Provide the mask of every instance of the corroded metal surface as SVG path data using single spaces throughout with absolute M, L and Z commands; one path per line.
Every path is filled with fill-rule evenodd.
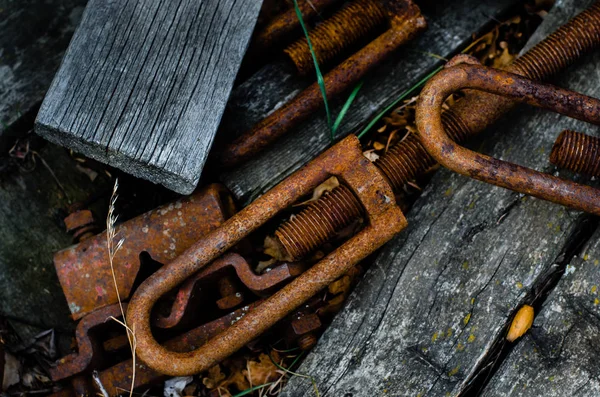
M 203 344 L 212 337 L 226 329 L 247 311 L 258 303 L 241 308 L 218 319 L 198 327 L 166 342 L 165 345 L 175 351 L 184 352 Z M 98 372 L 98 378 L 110 396 L 118 396 L 131 388 L 133 362 L 131 358 L 111 366 Z M 78 375 L 71 380 L 71 388 L 52 395 L 53 397 L 66 396 L 96 395 L 99 391 L 87 375 Z M 164 379 L 164 375 L 158 373 L 139 362 L 136 365 L 135 387 L 147 386 Z M 61 372 L 62 376 L 55 378 L 53 372 L 53 381 L 80 373 L 81 366 L 65 363 L 62 367 Z M 96 339 L 87 332 L 82 339 L 77 338 L 80 354 L 83 346 L 90 346 L 98 343 Z M 112 313 L 116 318 L 120 318 L 120 312 Z M 80 361 L 87 360 L 89 355 L 85 355 Z
M 591 136 L 578 132 L 570 130 L 564 130 L 558 137 L 552 149 L 550 157 L 550 162 L 561 168 L 564 168 L 574 172 L 581 173 L 591 176 L 600 176 L 600 138 Z
M 329 18 L 319 24 L 309 32 L 309 37 L 317 62 L 321 68 L 325 67 L 360 39 L 365 38 L 377 28 L 385 24 L 387 15 L 381 3 L 377 0 L 355 0 L 345 4 L 342 8 Z M 284 52 L 293 63 L 300 75 L 305 75 L 314 70 L 314 62 L 307 39 L 302 37 L 287 47 Z
M 291 261 L 298 260 L 321 245 L 324 241 L 328 241 L 335 233 L 355 219 L 362 215 L 362 207 L 349 188 L 341 184 L 330 192 L 326 192 L 320 199 L 312 203 L 304 210 L 277 229 L 275 236 L 287 255 L 284 259 Z
M 507 67 L 507 71 L 538 79 L 545 79 L 557 73 L 600 44 L 600 4 L 596 3 L 564 25 Z M 481 91 L 465 90 L 465 96 L 442 114 L 442 122 L 447 133 L 454 141 L 460 143 L 477 134 L 492 124 L 505 113 L 514 107 L 515 103 L 512 99 Z M 375 163 L 396 192 L 401 191 L 405 184 L 421 176 L 437 162 L 426 150 L 417 134 L 411 134 L 392 147 L 382 156 Z M 301 228 L 289 226 L 286 221 L 274 235 L 282 246 L 283 257 L 294 258 L 297 252 L 307 252 L 327 241 L 332 236 L 304 232 Z M 340 219 L 344 219 L 345 223 L 338 222 L 335 226 L 331 221 L 323 227 L 330 229 L 340 228 L 346 225 L 353 218 L 348 210 Z M 344 203 L 337 200 L 328 206 L 344 207 Z M 466 59 L 458 55 L 453 62 Z M 321 215 L 320 220 L 327 220 L 326 215 Z M 298 217 L 304 217 L 302 212 Z M 310 240 L 304 236 L 310 235 Z
M 266 26 L 260 30 L 252 40 L 251 44 L 250 53 L 254 56 L 258 56 L 276 46 L 291 36 L 292 34 L 300 32 L 300 25 L 299 20 L 294 9 L 291 8 L 275 18 Z M 299 7 L 305 22 L 312 20 L 322 11 L 336 4 L 341 2 L 341 0 L 306 0 L 304 1 L 298 1 Z
M 97 228 L 93 214 L 90 210 L 78 210 L 69 214 L 64 220 L 65 225 L 67 232 L 73 234 L 73 240 L 76 242 L 82 241 L 92 237 Z
M 441 114 L 443 102 L 452 94 L 462 89 L 475 89 L 507 97 L 512 100 L 548 109 L 581 120 L 600 125 L 600 100 L 553 86 L 533 81 L 518 75 L 481 66 L 464 64 L 454 66 L 441 71 L 428 82 L 419 96 L 416 111 L 416 122 L 423 145 L 436 161 L 455 172 L 489 183 L 591 213 L 600 216 L 600 190 L 474 152 L 455 143 L 445 131 Z
M 341 93 L 357 84 L 366 74 L 370 70 L 378 65 L 401 46 L 409 41 L 426 28 L 426 23 L 420 12 L 419 8 L 409 0 L 397 1 L 384 1 L 387 10 L 394 15 L 391 19 L 390 28 L 385 32 L 337 66 L 323 77 L 328 99 L 333 98 Z M 272 113 L 251 129 L 225 147 L 219 157 L 224 165 L 232 166 L 246 160 L 289 131 L 300 122 L 308 117 L 321 108 L 323 101 L 319 85 L 315 82 L 282 107 Z
M 49 368 L 49 372 L 53 381 L 61 380 L 85 371 L 98 365 L 102 359 L 101 350 L 101 346 L 98 340 L 89 334 L 92 330 L 102 326 L 111 321 L 111 317 L 117 318 L 121 317 L 121 309 L 118 304 L 114 304 L 102 308 L 88 315 L 78 323 L 76 331 L 76 338 L 78 351 L 62 358 L 57 361 L 54 367 Z M 124 304 L 124 311 L 126 308 L 126 304 Z
M 140 269 L 140 254 L 145 251 L 156 261 L 166 263 L 174 259 L 201 237 L 221 224 L 233 211 L 233 205 L 225 189 L 219 185 L 212 185 L 190 196 L 156 209 L 117 226 L 117 235 L 126 239 L 122 248 L 117 253 L 113 262 L 121 299 L 127 299 Z M 54 261 L 56 270 L 74 320 L 78 319 L 97 309 L 117 302 L 117 297 L 109 263 L 106 245 L 106 233 L 104 232 L 55 254 Z
M 349 136 L 232 217 L 221 226 L 201 239 L 180 256 L 145 280 L 133 295 L 128 308 L 127 318 L 136 335 L 138 356 L 148 366 L 161 373 L 176 376 L 198 373 L 221 361 L 258 336 L 318 292 L 350 270 L 355 264 L 386 242 L 406 226 L 406 220 L 396 205 L 392 190 L 378 170 L 363 156 L 359 141 L 355 136 Z M 278 213 L 287 208 L 331 176 L 335 176 L 350 188 L 363 206 L 367 225 L 353 237 L 300 276 L 267 299 L 258 308 L 249 311 L 229 329 L 213 338 L 200 348 L 188 353 L 177 353 L 159 344 L 152 335 L 150 319 L 152 308 L 161 296 L 213 261 Z
M 236 253 L 228 253 L 215 261 L 192 277 L 185 281 L 179 289 L 169 315 L 165 317 L 158 316 L 153 323 L 160 328 L 171 328 L 177 326 L 188 313 L 193 314 L 202 302 L 193 299 L 195 290 L 199 284 L 209 282 L 223 283 L 224 279 L 229 278 L 225 275 L 234 272 L 241 283 L 252 292 L 259 296 L 265 296 L 300 274 L 304 269 L 302 265 L 297 263 L 287 264 L 282 264 L 261 275 L 256 275 L 245 259 Z M 220 299 L 216 304 L 222 309 L 229 309 L 237 306 L 237 304 L 230 307 Z M 230 296 L 230 300 L 235 300 L 236 292 L 225 296 Z M 219 306 L 220 301 L 223 307 Z

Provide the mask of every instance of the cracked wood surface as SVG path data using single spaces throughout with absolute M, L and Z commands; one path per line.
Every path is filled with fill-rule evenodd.
M 439 64 L 439 60 L 423 52 L 449 56 L 471 39 L 471 34 L 479 31 L 488 23 L 506 11 L 515 1 L 511 0 L 481 1 L 467 0 L 441 1 L 420 1 L 418 4 L 427 20 L 428 29 L 405 48 L 401 49 L 372 73 L 365 78 L 364 84 L 338 130 L 338 139 L 355 131 L 405 90 L 409 88 Z M 323 110 L 246 163 L 234 169 L 221 174 L 220 179 L 242 202 L 247 203 L 272 187 L 320 153 L 331 144 L 330 137 Z M 271 65 L 264 68 L 234 90 L 219 131 L 219 141 L 227 141 L 250 128 L 258 121 L 287 101 L 307 83 L 289 75 L 278 65 Z M 337 116 L 345 100 L 345 94 L 336 101 L 331 101 L 333 118 Z
M 565 273 L 555 289 L 544 303 L 535 320 L 533 327 L 513 349 L 481 395 L 486 396 L 520 396 L 524 397 L 543 396 L 550 397 L 575 396 L 594 396 L 600 394 L 600 367 L 597 362 L 600 351 L 600 298 L 598 288 L 600 284 L 600 228 L 598 228 L 582 251 L 570 261 Z
M 179 0 L 165 2 L 158 0 L 90 0 L 59 70 L 41 107 L 36 123 L 36 132 L 50 140 L 139 177 L 161 184 L 183 194 L 191 193 L 197 184 L 250 37 L 262 2 L 258 0 L 199 1 Z
M 409 227 L 383 248 L 343 309 L 297 372 L 314 376 L 322 396 L 410 395 L 455 395 L 468 386 L 478 367 L 489 359 L 489 350 L 496 340 L 504 337 L 505 326 L 533 285 L 539 282 L 558 259 L 565 246 L 572 244 L 568 237 L 581 226 L 578 212 L 489 185 L 441 170 L 435 176 L 408 215 Z M 555 171 L 548 161 L 548 156 L 555 138 L 561 129 L 570 128 L 594 134 L 595 128 L 577 121 L 536 109 L 521 106 L 484 134 L 485 142 L 472 142 L 472 147 L 504 159 L 549 172 Z M 581 61 L 557 80 L 557 84 L 596 97 L 600 97 L 600 53 Z M 531 40 L 536 42 L 581 10 L 586 4 L 572 0 L 559 1 Z M 311 395 L 312 386 L 305 378 L 293 377 L 282 395 L 289 396 Z

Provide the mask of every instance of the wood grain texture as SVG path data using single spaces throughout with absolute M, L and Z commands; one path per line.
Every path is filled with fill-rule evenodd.
M 600 366 L 597 361 L 600 351 L 600 298 L 598 288 L 600 284 L 600 228 L 590 240 L 589 244 L 570 263 L 565 274 L 536 317 L 533 327 L 529 333 L 525 335 L 505 361 L 482 394 L 484 396 L 542 396 L 551 397 L 574 396 L 593 396 L 600 395 Z
M 322 396 L 350 396 L 385 395 L 402 396 L 459 394 L 470 385 L 479 368 L 490 360 L 490 349 L 504 334 L 509 318 L 530 293 L 533 286 L 541 282 L 556 263 L 568 263 L 574 233 L 582 226 L 580 213 L 441 170 L 435 176 L 408 215 L 409 227 L 383 248 L 341 312 L 297 372 L 311 375 L 315 378 Z M 590 132 L 594 127 L 541 110 L 521 107 L 515 110 L 485 134 L 486 142 L 474 142 L 472 146 L 486 153 L 538 169 L 554 172 L 547 158 L 555 138 L 560 130 L 568 128 Z M 582 61 L 558 80 L 558 84 L 596 97 L 600 97 L 600 53 Z M 537 41 L 582 9 L 587 4 L 571 0 L 559 1 L 532 40 Z M 312 385 L 303 378 L 293 378 L 284 391 L 283 396 L 303 396 L 312 394 Z M 596 363 L 593 371 L 600 370 Z
M 87 7 L 82 22 L 73 39 L 62 64 L 42 105 L 36 123 L 36 132 L 50 140 L 68 147 L 137 176 L 166 186 L 180 193 L 189 193 L 195 188 L 256 20 L 261 4 L 259 0 L 196 1 L 188 0 L 161 1 L 157 0 L 91 0 Z
M 418 2 L 428 23 L 428 29 L 414 41 L 391 57 L 375 71 L 366 77 L 363 86 L 338 131 L 338 139 L 362 126 L 386 105 L 392 102 L 400 93 L 409 88 L 436 66 L 439 60 L 425 54 L 427 52 L 447 56 L 453 53 L 470 39 L 472 33 L 476 32 L 515 2 L 511 0 L 489 1 L 458 0 L 453 1 L 446 0 L 437 2 L 431 1 Z M 326 124 L 324 111 L 321 111 L 248 162 L 233 170 L 223 173 L 220 178 L 242 201 L 247 203 L 273 186 L 321 152 L 331 144 L 329 131 Z M 270 66 L 259 72 L 234 91 L 219 132 L 220 138 L 226 141 L 242 132 L 291 98 L 306 82 L 299 82 L 281 69 Z M 343 94 L 341 99 L 332 102 L 332 114 L 336 117 L 345 100 Z M 274 90 L 272 81 L 281 81 Z
M 64 52 L 79 21 L 87 0 L 0 0 L 0 137 L 16 132 L 10 130 L 13 123 L 22 116 L 37 110 L 60 64 Z

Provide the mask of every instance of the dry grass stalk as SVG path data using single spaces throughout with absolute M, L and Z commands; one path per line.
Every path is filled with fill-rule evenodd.
M 131 387 L 129 392 L 129 396 L 132 396 L 135 383 L 136 365 L 136 342 L 134 330 L 133 330 L 128 326 L 120 295 L 114 267 L 114 259 L 118 251 L 121 249 L 125 239 L 121 238 L 116 244 L 114 243 L 117 237 L 115 226 L 118 219 L 118 215 L 115 215 L 115 206 L 118 196 L 118 179 L 116 179 L 110 201 L 108 214 L 106 221 L 106 225 L 107 247 L 111 272 L 123 321 L 121 321 L 114 317 L 110 318 L 122 325 L 126 330 L 127 335 L 132 355 L 132 374 Z

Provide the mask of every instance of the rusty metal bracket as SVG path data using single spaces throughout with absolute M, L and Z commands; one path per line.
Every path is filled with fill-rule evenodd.
M 101 359 L 101 347 L 96 338 L 90 336 L 90 332 L 94 329 L 110 321 L 112 317 L 117 318 L 121 317 L 121 309 L 118 303 L 97 310 L 84 318 L 78 323 L 76 331 L 76 338 L 78 349 L 77 353 L 73 353 L 58 360 L 49 370 L 50 375 L 53 381 L 58 381 L 89 369 L 92 365 L 96 366 Z M 124 311 L 127 304 L 123 304 Z
M 378 248 L 406 226 L 406 220 L 395 202 L 392 189 L 376 167 L 363 156 L 357 137 L 351 136 L 344 139 L 225 222 L 222 226 L 202 238 L 180 256 L 145 280 L 134 294 L 129 304 L 127 319 L 136 336 L 138 357 L 148 366 L 161 373 L 176 376 L 194 374 L 205 370 L 227 357 L 258 336 L 318 292 L 350 270 L 356 263 Z M 263 302 L 258 308 L 251 310 L 231 327 L 194 351 L 186 353 L 174 352 L 159 344 L 152 334 L 150 318 L 152 309 L 160 297 L 209 264 L 281 211 L 287 208 L 331 176 L 335 176 L 350 188 L 364 207 L 366 226 L 358 233 L 304 273 Z
M 450 95 L 461 89 L 473 89 L 504 96 L 513 100 L 548 109 L 561 114 L 595 124 L 600 125 L 600 100 L 554 86 L 533 81 L 515 74 L 473 64 L 460 64 L 441 71 L 428 82 L 420 94 L 416 110 L 416 122 L 422 142 L 429 153 L 442 165 L 460 174 L 489 183 L 594 214 L 600 216 L 600 190 L 484 155 L 465 148 L 452 141 L 445 131 L 442 122 L 442 105 Z
M 169 316 L 158 316 L 153 323 L 160 328 L 173 328 L 179 324 L 187 312 L 194 312 L 195 305 L 192 300 L 196 286 L 202 281 L 206 282 L 210 281 L 215 282 L 220 275 L 219 283 L 224 280 L 223 276 L 228 271 L 233 270 L 243 285 L 258 296 L 265 296 L 300 274 L 305 269 L 301 263 L 282 264 L 276 267 L 262 275 L 255 274 L 246 260 L 238 254 L 229 253 L 216 260 L 192 277 L 185 281 L 178 291 L 171 309 Z M 226 305 L 220 309 L 231 309 L 239 305 Z M 216 305 L 223 301 L 219 300 Z
M 160 207 L 117 226 L 117 234 L 126 237 L 125 243 L 114 259 L 114 265 L 121 298 L 126 299 L 129 295 L 140 270 L 140 253 L 145 251 L 155 260 L 162 263 L 167 263 L 183 252 L 202 236 L 223 223 L 235 210 L 232 200 L 225 188 L 220 185 L 213 184 L 190 196 Z M 54 254 L 54 265 L 73 318 L 78 319 L 98 309 L 118 302 L 108 258 L 108 252 L 106 246 L 106 231 L 89 238 L 78 244 Z
M 390 15 L 390 28 L 370 43 L 341 63 L 324 76 L 324 81 L 328 99 L 333 98 L 358 83 L 366 74 L 370 70 L 382 62 L 397 49 L 411 40 L 426 28 L 426 22 L 417 6 L 410 0 L 376 0 L 381 2 Z M 225 147 L 220 156 L 222 163 L 227 166 L 233 166 L 248 159 L 286 133 L 322 107 L 323 101 L 319 85 L 316 81 L 282 107 L 272 113 L 251 129 Z

